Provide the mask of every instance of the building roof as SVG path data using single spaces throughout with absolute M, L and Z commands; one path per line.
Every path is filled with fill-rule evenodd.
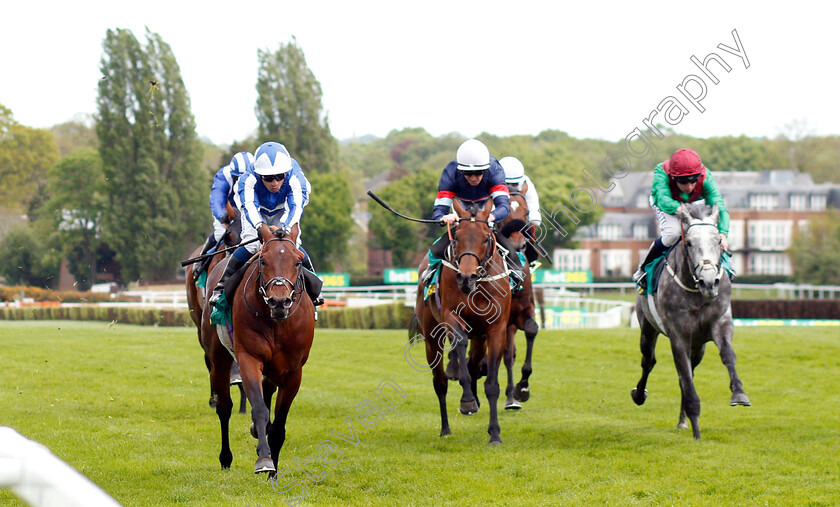
M 712 171 L 714 177 L 729 209 L 751 209 L 751 196 L 767 194 L 776 195 L 778 204 L 775 209 L 783 210 L 790 209 L 790 195 L 799 194 L 807 196 L 822 195 L 826 196 L 827 206 L 840 207 L 840 185 L 831 183 L 815 184 L 810 175 L 793 170 L 776 169 L 757 172 L 751 171 Z M 611 180 L 616 185 L 611 191 L 602 194 L 601 204 L 607 208 L 641 209 L 646 208 L 653 177 L 653 171 L 632 172 L 619 179 Z

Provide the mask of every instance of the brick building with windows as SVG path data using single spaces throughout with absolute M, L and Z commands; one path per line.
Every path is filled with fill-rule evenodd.
M 840 208 L 840 185 L 829 183 L 815 184 L 810 175 L 791 170 L 770 170 L 759 172 L 713 171 L 714 176 L 731 216 L 729 238 L 733 266 L 738 274 L 791 275 L 793 268 L 786 252 L 796 231 L 805 226 L 812 216 L 824 213 L 827 207 Z M 553 252 L 554 268 L 562 270 L 591 270 L 595 277 L 624 277 L 629 280 L 640 259 L 646 252 L 650 242 L 658 236 L 658 225 L 648 203 L 653 175 L 652 171 L 630 173 L 620 179 L 613 179 L 615 187 L 599 196 L 601 205 L 606 209 L 603 218 L 595 224 L 579 229 L 575 237 L 579 247 L 575 249 L 557 249 Z

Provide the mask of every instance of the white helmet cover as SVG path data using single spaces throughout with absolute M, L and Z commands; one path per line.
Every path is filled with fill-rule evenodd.
M 505 176 L 505 180 L 507 184 L 520 184 L 524 181 L 525 175 L 524 165 L 515 157 L 511 156 L 507 156 L 498 161 L 504 170 Z
M 254 156 L 254 172 L 260 175 L 270 175 L 283 174 L 289 172 L 292 168 L 292 160 L 287 149 L 282 144 L 274 142 L 267 142 L 258 147 Z
M 488 148 L 480 141 L 476 139 L 469 139 L 460 145 L 456 154 L 457 168 L 461 171 L 483 171 L 490 168 L 490 156 Z

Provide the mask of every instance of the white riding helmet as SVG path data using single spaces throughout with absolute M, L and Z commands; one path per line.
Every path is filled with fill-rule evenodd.
M 230 163 L 231 171 L 231 175 L 235 177 L 241 177 L 249 168 L 253 166 L 254 160 L 254 156 L 249 152 L 239 152 L 233 156 Z
M 515 157 L 511 156 L 507 156 L 498 161 L 504 170 L 506 184 L 517 185 L 521 184 L 524 180 L 525 176 L 525 172 L 523 164 Z
M 461 171 L 483 171 L 490 168 L 490 156 L 488 148 L 480 141 L 476 139 L 469 139 L 460 145 L 456 154 L 456 160 L 458 164 L 457 169 Z
M 274 175 L 288 173 L 292 168 L 292 160 L 287 149 L 282 144 L 275 142 L 266 142 L 257 149 L 254 156 L 254 172 L 259 175 Z

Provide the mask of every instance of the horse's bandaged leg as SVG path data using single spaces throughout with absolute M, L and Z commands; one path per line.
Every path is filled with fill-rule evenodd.
M 227 329 L 225 325 L 217 324 L 216 326 L 218 335 L 221 342 L 229 352 L 231 356 L 235 358 L 233 343 Z

